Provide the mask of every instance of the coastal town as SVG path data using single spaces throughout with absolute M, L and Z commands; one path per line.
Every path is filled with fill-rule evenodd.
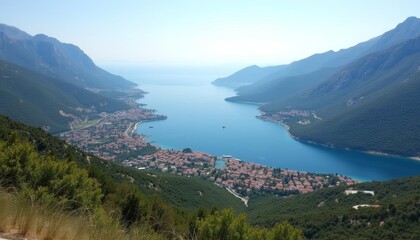
M 322 175 L 311 173 L 285 169 L 274 168 L 267 166 L 250 162 L 245 162 L 228 155 L 220 157 L 213 156 L 205 153 L 197 152 L 170 150 L 160 149 L 154 154 L 128 159 L 123 162 L 124 166 L 134 167 L 140 170 L 158 170 L 164 172 L 168 172 L 180 175 L 193 177 L 201 177 L 233 191 L 241 196 L 248 196 L 253 193 L 261 192 L 265 192 L 283 196 L 295 194 L 311 192 L 317 189 L 343 184 L 348 186 L 356 183 L 356 181 L 346 177 L 334 175 Z
M 104 159 L 119 162 L 128 167 L 132 167 L 142 171 L 159 171 L 191 177 L 200 177 L 227 189 L 239 197 L 249 197 L 252 193 L 264 192 L 283 196 L 311 192 L 317 189 L 343 184 L 351 185 L 357 182 L 350 178 L 334 175 L 317 174 L 292 170 L 275 168 L 251 162 L 245 162 L 228 155 L 222 156 L 216 156 L 206 153 L 194 151 L 188 148 L 182 150 L 164 149 L 152 145 L 145 140 L 145 136 L 136 133 L 137 124 L 148 121 L 164 120 L 165 116 L 155 114 L 153 110 L 138 107 L 127 111 L 120 111 L 113 113 L 100 113 L 101 118 L 88 125 L 60 134 L 60 137 L 84 150 Z M 310 114 L 297 112 L 297 114 Z
M 71 144 L 75 145 L 84 150 L 106 160 L 115 160 L 121 155 L 139 151 L 149 145 L 144 139 L 145 136 L 135 134 L 136 125 L 140 122 L 162 120 L 167 118 L 164 116 L 155 114 L 153 110 L 138 107 L 123 111 L 119 111 L 112 113 L 101 113 L 98 115 L 102 118 L 97 119 L 95 123 L 85 127 L 75 128 L 68 132 L 62 133 L 58 136 Z
M 296 123 L 303 125 L 307 125 L 311 123 L 310 117 L 311 118 L 312 118 L 320 120 L 322 118 L 320 118 L 312 111 L 293 109 L 291 109 L 287 111 L 280 111 L 275 113 L 271 113 L 261 112 L 261 116 L 256 117 L 262 120 L 269 121 L 280 124 L 285 124 L 283 123 L 287 120 L 293 119 L 300 120 Z

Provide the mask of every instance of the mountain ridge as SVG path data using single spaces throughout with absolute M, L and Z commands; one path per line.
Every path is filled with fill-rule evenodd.
M 96 66 L 91 58 L 88 56 L 78 47 L 72 44 L 63 43 L 56 39 L 42 34 L 32 36 L 14 27 L 2 24 L 0 26 L 0 59 L 29 69 L 73 84 L 83 88 L 92 89 L 108 90 L 113 89 L 128 89 L 137 85 L 119 76 L 114 75 Z

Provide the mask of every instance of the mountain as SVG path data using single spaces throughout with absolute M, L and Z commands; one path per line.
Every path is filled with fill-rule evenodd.
M 128 105 L 120 101 L 99 95 L 69 83 L 58 80 L 18 66 L 11 63 L 5 62 L 0 60 L 0 94 L 1 98 L 0 105 L 0 114 L 6 115 L 14 119 L 36 126 L 42 126 L 52 132 L 58 132 L 68 130 L 70 121 L 76 123 L 94 115 L 99 112 L 110 112 L 131 108 Z
M 60 42 L 56 39 L 41 34 L 32 36 L 14 27 L 2 24 L 0 24 L 0 59 L 26 68 L 73 84 L 84 88 L 96 90 L 115 90 L 133 88 L 135 84 L 119 76 L 114 75 L 96 66 L 92 60 L 77 46 Z
M 272 67 L 264 67 L 262 68 L 256 65 L 252 65 L 241 70 L 229 76 L 223 78 L 219 78 L 212 82 L 214 85 L 227 87 L 232 88 L 237 88 L 243 86 L 249 85 L 253 83 L 259 79 L 263 78 L 283 68 L 283 65 Z
M 303 93 L 283 101 L 273 102 L 262 107 L 262 111 L 275 112 L 289 108 L 315 111 L 321 119 L 310 119 L 311 124 L 302 125 L 291 122 L 291 132 L 298 137 L 307 140 L 334 146 L 352 148 L 365 151 L 375 151 L 408 156 L 420 156 L 418 145 L 420 141 L 420 125 L 418 120 L 420 116 L 420 58 L 420 36 L 383 51 L 371 54 L 356 61 L 341 70 L 327 81 Z
M 371 48 L 376 42 L 378 38 L 373 38 L 373 39 L 359 44 L 348 49 L 343 49 L 337 52 L 331 50 L 324 53 L 320 53 L 312 55 L 304 59 L 290 63 L 290 64 L 270 67 L 276 70 L 268 75 L 263 75 L 260 77 L 256 74 L 254 75 L 258 78 L 253 78 L 247 81 L 254 83 L 250 85 L 241 87 L 237 89 L 239 95 L 246 95 L 260 90 L 259 87 L 263 87 L 266 83 L 287 77 L 304 74 L 307 74 L 318 70 L 322 68 L 332 68 L 341 66 L 362 55 L 367 50 Z
M 307 58 L 297 61 L 285 66 L 281 69 L 263 78 L 254 80 L 254 84 L 239 88 L 238 93 L 239 97 L 233 97 L 228 100 L 232 101 L 257 102 L 262 99 L 266 102 L 273 101 L 285 97 L 282 93 L 286 92 L 292 95 L 306 89 L 314 86 L 320 82 L 318 72 L 322 69 L 339 69 L 359 58 L 374 52 L 380 51 L 409 39 L 419 36 L 420 32 L 420 19 L 413 17 L 409 17 L 403 22 L 399 24 L 393 29 L 387 32 L 382 35 L 356 45 L 347 49 L 343 49 L 337 52 L 331 51 L 313 55 Z M 300 76 L 295 79 L 298 83 L 291 84 L 290 76 Z M 332 75 L 325 75 L 326 79 Z M 302 86 L 296 89 L 296 85 Z M 279 90 L 279 94 L 273 94 Z M 315 72 L 315 75 L 310 74 Z M 285 83 L 280 83 L 286 81 Z
M 266 103 L 270 102 L 274 100 L 284 99 L 293 95 L 305 89 L 309 86 L 314 85 L 320 83 L 330 76 L 334 74 L 339 68 L 323 68 L 310 73 L 293 76 L 285 77 L 278 81 L 271 81 L 264 84 L 257 90 L 245 95 L 241 95 L 227 98 L 226 101 L 239 102 L 249 102 L 249 101 L 261 103 Z

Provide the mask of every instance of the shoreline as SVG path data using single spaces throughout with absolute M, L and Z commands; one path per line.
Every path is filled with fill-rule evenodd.
M 154 142 L 152 141 L 148 141 L 147 138 L 149 136 L 139 132 L 138 133 L 138 129 L 141 124 L 147 122 L 152 122 L 165 120 L 168 118 L 165 118 L 161 119 L 157 119 L 142 121 L 137 122 L 134 126 L 133 133 L 141 137 L 144 141 L 158 149 L 167 149 L 163 146 L 160 146 Z M 295 136 L 291 134 L 289 130 L 290 128 L 287 124 L 279 122 L 271 121 L 267 119 L 263 119 L 261 120 L 273 122 L 282 125 L 286 130 L 290 137 L 299 141 L 301 140 Z M 315 173 L 314 171 L 314 174 L 324 175 L 333 174 L 331 173 L 325 173 L 327 172 L 319 173 Z M 356 182 L 361 182 L 359 178 L 353 177 L 349 177 L 352 179 L 358 181 Z M 259 164 L 261 163 L 259 163 L 254 161 L 250 161 L 246 163 Z M 215 156 L 217 156 L 212 153 L 206 153 Z M 245 202 L 245 199 L 240 199 Z M 177 150 L 181 152 L 182 149 Z M 371 181 L 369 180 L 362 180 L 365 181 Z M 241 197 L 239 194 L 237 197 Z M 216 168 L 216 165 L 213 167 Z M 299 170 L 294 170 L 297 171 L 301 171 Z M 273 166 L 269 166 L 267 167 L 271 167 Z M 235 194 L 237 194 L 236 191 Z
M 353 149 L 336 147 L 337 146 L 328 145 L 315 142 L 302 139 L 292 134 L 290 130 L 290 126 L 283 122 L 278 121 L 271 119 L 264 118 L 260 116 L 256 116 L 261 120 L 271 122 L 275 124 L 280 125 L 284 127 L 290 137 L 299 142 L 309 144 L 316 146 L 319 146 L 331 149 L 336 149 L 349 151 L 353 151 L 370 155 L 376 155 L 386 157 L 395 157 L 409 159 L 417 161 L 420 161 L 420 157 L 416 158 L 407 157 L 403 156 L 396 156 L 385 153 L 371 151 L 369 152 L 365 151 L 361 151 Z M 142 123 L 166 120 L 166 118 L 162 119 L 157 119 L 142 121 L 140 121 L 133 125 L 133 129 L 132 130 L 134 134 L 141 136 L 144 141 L 155 147 L 159 149 L 166 149 L 162 147 L 155 143 L 147 140 L 147 136 L 138 132 L 137 130 Z M 371 179 L 361 179 L 360 177 L 354 176 L 355 177 L 350 176 L 350 178 L 358 182 L 364 182 L 375 181 Z M 328 173 L 316 173 L 319 174 L 330 174 Z M 257 163 L 250 161 L 250 163 Z M 264 113 L 261 110 L 260 113 Z
M 256 117 L 261 120 L 270 122 L 283 126 L 286 130 L 289 136 L 296 140 L 300 142 L 332 149 L 337 149 L 341 150 L 352 151 L 366 154 L 376 156 L 387 157 L 391 158 L 392 157 L 397 158 L 408 159 L 416 161 L 420 161 L 420 156 L 408 156 L 392 154 L 384 152 L 376 151 L 373 150 L 369 151 L 364 151 L 356 149 L 354 149 L 346 147 L 339 147 L 332 145 L 325 144 L 308 140 L 306 140 L 292 134 L 290 130 L 290 126 L 283 122 L 282 122 L 272 119 L 266 118 L 261 115 Z M 264 111 L 260 111 L 261 114 L 264 114 Z

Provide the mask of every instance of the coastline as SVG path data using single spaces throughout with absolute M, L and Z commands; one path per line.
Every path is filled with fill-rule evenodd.
M 236 100 L 234 101 L 230 100 L 230 96 L 229 98 L 226 98 L 225 101 L 233 103 L 244 104 L 259 106 L 261 106 L 265 104 L 265 103 L 258 102 L 242 101 L 236 101 Z
M 214 184 L 223 187 L 229 192 L 239 199 L 247 206 L 249 193 L 253 191 L 259 191 L 287 195 L 299 193 L 305 193 L 314 191 L 320 187 L 330 187 L 334 176 L 338 177 L 341 184 L 352 185 L 359 182 L 353 178 L 342 175 L 338 176 L 331 173 L 326 173 L 320 174 L 312 172 L 275 168 L 252 161 L 248 162 L 229 156 L 225 165 L 222 169 L 216 167 L 216 156 L 211 153 L 205 152 L 194 152 L 200 155 L 197 159 L 180 150 L 167 149 L 163 146 L 159 146 L 151 143 L 143 138 L 144 142 L 152 145 L 159 149 L 156 153 L 144 156 L 140 159 L 135 159 L 127 160 L 122 163 L 126 166 L 137 166 L 147 168 L 157 168 L 165 172 L 170 172 L 187 176 L 203 176 Z M 211 169 L 215 169 L 217 173 L 205 172 L 209 170 L 201 167 L 206 165 L 206 160 Z M 136 134 L 144 136 L 144 134 L 138 131 L 138 127 L 141 126 L 141 121 L 136 126 Z M 293 181 L 287 180 L 288 175 L 293 177 Z M 238 190 L 247 193 L 239 194 Z M 155 159 L 152 163 L 149 159 Z M 184 165 L 186 162 L 189 166 Z
M 317 146 L 320 146 L 332 149 L 339 149 L 349 151 L 353 151 L 370 155 L 386 157 L 390 157 L 408 159 L 416 161 L 420 161 L 420 156 L 408 156 L 392 154 L 384 152 L 376 151 L 373 150 L 369 151 L 364 151 L 356 149 L 354 149 L 346 147 L 339 147 L 332 145 L 325 144 L 308 140 L 306 140 L 292 134 L 290 130 L 290 126 L 283 122 L 265 117 L 261 115 L 256 117 L 259 119 L 265 121 L 274 122 L 272 123 L 278 124 L 284 127 L 286 130 L 289 136 L 298 141 L 309 144 Z M 261 114 L 264 114 L 264 112 L 260 111 Z

